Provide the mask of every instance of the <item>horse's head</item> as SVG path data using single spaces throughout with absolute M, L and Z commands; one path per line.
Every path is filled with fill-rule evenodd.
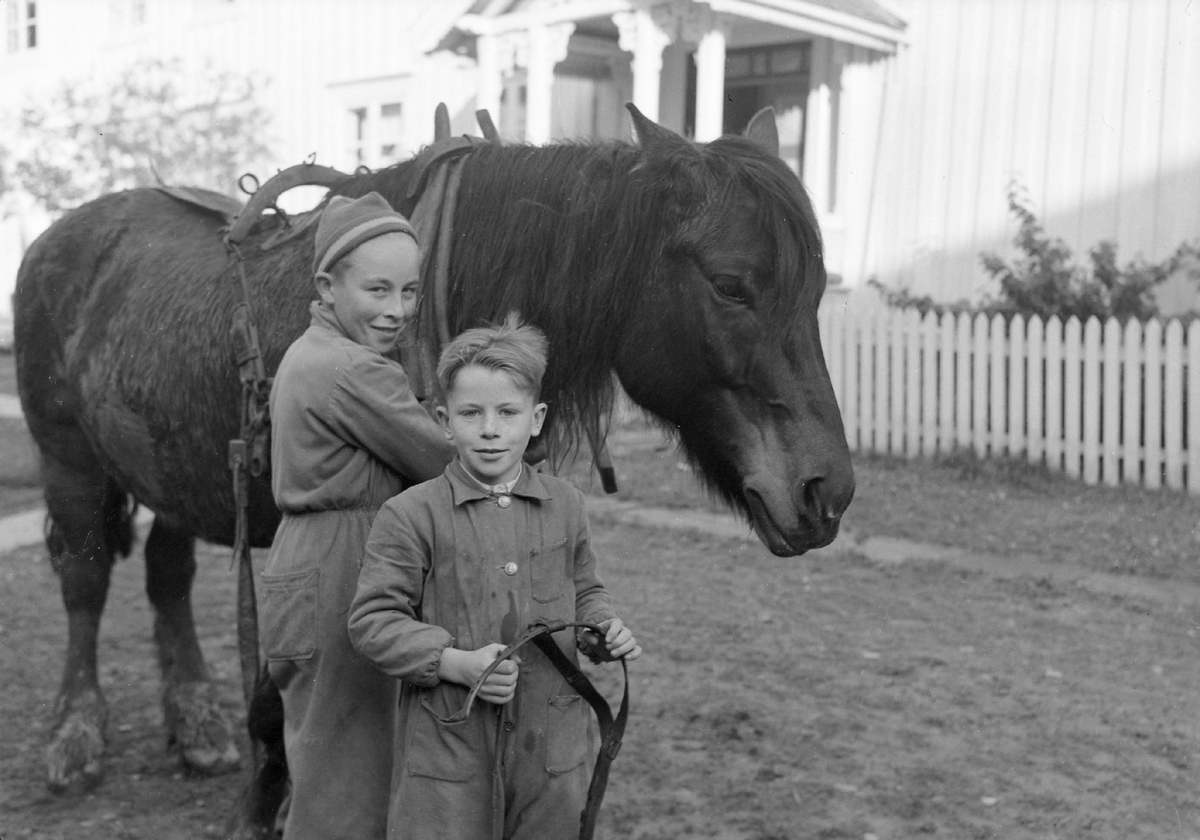
M 550 446 L 579 439 L 579 430 L 595 426 L 611 407 L 613 370 L 628 394 L 675 431 L 705 482 L 747 515 L 763 542 L 777 555 L 794 555 L 832 542 L 854 489 L 853 474 L 840 417 L 819 342 L 816 310 L 826 281 L 820 236 L 813 210 L 798 179 L 780 160 L 773 116 L 754 120 L 746 138 L 728 137 L 698 146 L 634 113 L 639 147 L 621 143 L 563 143 L 545 147 L 484 145 L 464 160 L 454 219 L 455 233 L 447 298 L 451 333 L 518 311 L 546 332 L 552 346 L 544 387 Z M 414 171 L 409 163 L 359 179 L 353 195 L 376 189 L 400 207 Z
M 817 308 L 826 283 L 821 241 L 814 213 L 799 180 L 778 157 L 773 114 L 754 121 L 745 138 L 727 137 L 698 146 L 652 123 L 631 107 L 642 153 L 637 174 L 647 200 L 654 202 L 672 230 L 646 272 L 642 299 L 615 365 L 623 385 L 635 401 L 677 427 L 681 442 L 706 483 L 747 514 L 761 540 L 778 556 L 791 556 L 832 542 L 854 491 L 853 473 L 840 415 L 824 360 L 818 334 Z

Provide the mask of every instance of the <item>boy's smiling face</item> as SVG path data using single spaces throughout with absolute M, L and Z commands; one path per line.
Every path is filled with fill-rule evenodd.
M 438 406 L 437 412 L 447 437 L 457 448 L 460 460 L 465 469 L 478 480 L 487 485 L 505 484 L 518 476 L 522 459 L 531 437 L 540 433 L 547 409 L 544 403 L 535 403 L 533 393 L 516 382 L 508 372 L 470 363 L 456 373 L 446 397 L 447 406 Z
M 389 232 L 366 241 L 340 260 L 331 273 L 321 272 L 316 275 L 317 290 L 322 301 L 329 306 L 348 337 L 358 343 L 384 354 L 394 348 L 405 325 L 414 315 L 419 297 L 420 284 L 418 247 L 412 237 L 400 232 Z

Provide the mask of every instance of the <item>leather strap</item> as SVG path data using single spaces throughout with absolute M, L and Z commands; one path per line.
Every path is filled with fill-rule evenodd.
M 562 651 L 549 633 L 533 636 L 533 641 L 547 656 L 567 681 L 589 704 L 597 715 L 601 743 L 584 808 L 581 813 L 580 840 L 592 840 L 601 802 L 606 788 L 610 766 L 620 749 L 628 716 L 629 700 L 627 669 L 622 658 L 621 663 L 626 675 L 624 690 L 619 710 L 615 719 L 608 704 L 595 688 L 587 677 Z
M 508 659 L 527 643 L 532 642 L 547 656 L 567 682 L 583 697 L 596 714 L 601 738 L 601 744 L 585 804 L 580 816 L 580 840 L 592 840 L 599 811 L 606 787 L 611 763 L 620 750 L 629 713 L 629 686 L 627 666 L 624 659 L 619 660 L 623 668 L 624 686 L 622 699 L 616 716 L 607 703 L 584 673 L 565 655 L 554 640 L 552 634 L 570 628 L 584 628 L 598 634 L 602 640 L 605 631 L 597 625 L 585 622 L 570 622 L 562 620 L 551 620 L 532 624 L 490 664 L 473 686 L 462 708 L 446 721 L 450 723 L 466 720 L 483 684 L 500 663 Z
M 245 240 L 254 224 L 266 209 L 274 207 L 277 199 L 285 192 L 299 186 L 313 185 L 331 188 L 347 183 L 353 176 L 334 169 L 313 163 L 302 163 L 290 167 L 278 173 L 250 194 L 250 198 L 233 223 L 226 236 L 226 244 L 239 245 Z

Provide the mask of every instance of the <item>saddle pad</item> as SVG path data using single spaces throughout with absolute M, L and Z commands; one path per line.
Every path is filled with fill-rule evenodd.
M 181 202 L 215 215 L 226 224 L 232 224 L 233 220 L 242 211 L 242 202 L 223 194 L 202 188 L 188 187 L 173 187 L 160 185 L 154 188 Z

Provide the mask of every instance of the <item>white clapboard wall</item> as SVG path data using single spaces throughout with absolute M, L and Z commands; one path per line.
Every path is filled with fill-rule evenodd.
M 835 214 L 846 227 L 844 257 L 835 268 L 848 284 L 862 286 L 873 276 L 889 286 L 948 301 L 975 297 L 994 288 L 978 261 L 981 250 L 1009 254 L 1016 221 L 1006 207 L 1009 183 L 1018 183 L 1050 235 L 1061 238 L 1081 257 L 1103 239 L 1116 242 L 1123 262 L 1138 255 L 1153 262 L 1162 259 L 1200 232 L 1200 4 L 1189 0 L 891 0 L 886 4 L 907 22 L 908 45 L 892 58 L 873 62 L 853 53 L 840 90 L 841 158 L 845 163 Z
M 1200 319 L 1186 326 L 1180 321 L 1088 321 L 995 316 L 888 310 L 859 311 L 830 305 L 821 312 L 822 344 L 851 450 L 917 457 L 968 449 L 980 456 L 1026 459 L 1091 484 L 1132 484 L 1200 493 Z

